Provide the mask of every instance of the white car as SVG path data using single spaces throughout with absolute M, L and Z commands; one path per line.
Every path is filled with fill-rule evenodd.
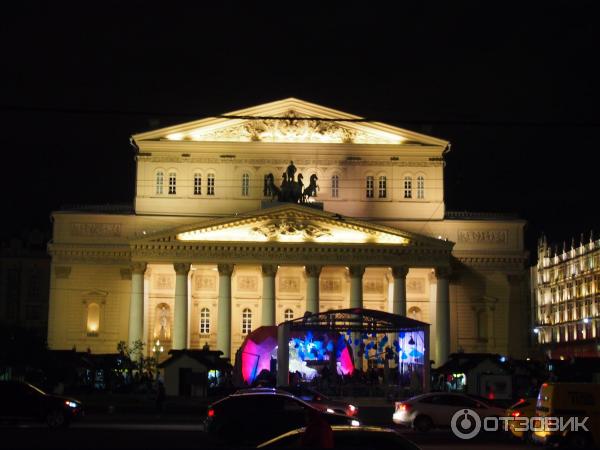
M 393 415 L 393 423 L 412 427 L 424 433 L 434 427 L 449 427 L 451 422 L 452 416 L 458 411 L 462 409 L 470 409 L 474 411 L 481 417 L 500 417 L 504 415 L 505 409 L 489 405 L 480 400 L 471 397 L 467 395 L 455 393 L 435 392 L 433 393 L 423 394 L 395 404 L 395 411 Z

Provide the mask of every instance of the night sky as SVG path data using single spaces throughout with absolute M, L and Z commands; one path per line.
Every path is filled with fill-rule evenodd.
M 452 141 L 446 169 L 446 204 L 448 210 L 517 213 L 529 222 L 526 242 L 531 251 L 542 230 L 556 243 L 595 229 L 600 237 L 598 194 L 599 72 L 597 66 L 600 35 L 594 2 L 449 2 L 439 3 L 401 2 L 398 9 L 387 9 L 390 2 L 337 3 L 323 2 L 218 2 L 104 2 L 8 2 L 3 5 L 0 115 L 4 197 L 2 239 L 34 227 L 50 229 L 49 213 L 63 204 L 131 203 L 134 195 L 134 160 L 128 137 L 136 133 L 292 96 Z

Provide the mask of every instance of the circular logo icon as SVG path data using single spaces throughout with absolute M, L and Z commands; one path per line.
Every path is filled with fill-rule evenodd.
M 470 439 L 476 436 L 479 432 L 481 428 L 481 420 L 478 414 L 474 411 L 470 409 L 461 409 L 454 414 L 451 420 L 451 428 L 454 434 L 461 439 Z

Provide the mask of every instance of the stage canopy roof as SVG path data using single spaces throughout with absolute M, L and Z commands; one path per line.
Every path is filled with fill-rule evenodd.
M 430 324 L 402 316 L 381 311 L 361 308 L 350 308 L 348 309 L 334 310 L 313 314 L 308 313 L 302 317 L 285 322 L 289 327 L 290 331 L 302 331 L 307 330 L 314 331 L 336 331 L 340 333 L 344 333 L 348 331 L 352 331 L 368 333 L 393 333 L 395 332 L 425 330 L 429 328 Z

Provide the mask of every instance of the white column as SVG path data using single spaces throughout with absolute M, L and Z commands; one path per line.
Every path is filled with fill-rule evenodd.
M 232 314 L 231 295 L 231 277 L 234 266 L 231 264 L 218 264 L 219 278 L 219 291 L 217 319 L 217 350 L 222 351 L 225 358 L 229 358 L 231 353 L 231 318 Z
M 363 308 L 363 277 L 365 270 L 365 266 L 355 265 L 357 266 L 349 266 L 350 282 L 351 283 L 350 290 L 350 308 Z
M 278 265 L 266 264 L 262 264 L 262 300 L 261 304 L 262 316 L 262 324 L 263 326 L 276 324 L 275 313 L 275 279 L 278 268 Z
M 402 266 L 392 267 L 393 283 L 393 294 L 392 313 L 404 316 L 406 316 L 406 278 L 408 271 L 408 267 Z
M 350 291 L 350 308 L 363 308 L 363 277 L 365 270 L 364 266 L 356 265 L 358 266 L 349 266 L 350 282 L 351 282 Z M 358 355 L 360 344 L 358 346 L 354 344 L 356 339 L 362 342 L 362 334 L 359 332 L 353 332 L 351 335 L 353 348 L 353 352 L 355 368 L 362 371 L 363 365 L 363 357 L 359 357 Z
M 436 315 L 435 319 L 436 329 L 435 340 L 436 338 L 435 355 L 436 353 L 435 362 L 438 367 L 446 362 L 450 353 L 450 318 L 449 295 L 449 268 L 445 267 L 439 267 L 435 269 L 436 281 Z
M 306 265 L 305 270 L 307 283 L 306 298 L 306 311 L 313 313 L 319 313 L 319 279 L 322 268 L 322 266 L 316 265 Z
M 277 386 L 289 386 L 289 335 L 290 337 L 289 325 L 285 324 L 278 325 L 277 336 L 278 343 L 277 356 Z
M 141 262 L 136 262 L 131 265 L 131 294 L 129 320 L 129 331 L 128 342 L 131 347 L 135 341 L 143 341 L 143 328 L 144 306 L 144 273 L 148 264 Z
M 191 264 L 187 263 L 175 263 L 174 267 L 176 274 L 175 290 L 174 309 L 173 343 L 172 348 L 176 350 L 181 350 L 187 348 L 188 324 L 188 276 Z

